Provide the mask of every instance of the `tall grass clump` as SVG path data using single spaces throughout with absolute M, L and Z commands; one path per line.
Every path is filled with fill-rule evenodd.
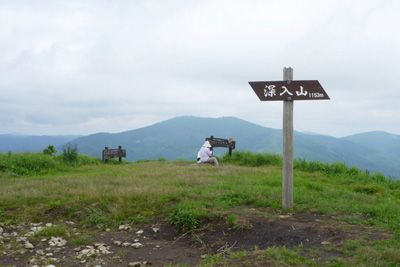
M 168 217 L 168 222 L 178 228 L 179 230 L 190 231 L 198 227 L 200 223 L 199 216 L 193 210 L 193 209 L 186 207 L 177 207 L 171 211 Z
M 42 174 L 47 173 L 49 170 L 58 169 L 62 166 L 62 163 L 55 158 L 41 153 L 21 153 L 15 154 L 9 153 L 7 154 L 0 154 L 0 171 L 14 174 L 19 175 Z
M 325 163 L 317 161 L 307 161 L 304 159 L 296 159 L 294 162 L 294 168 L 299 170 L 311 172 L 315 172 L 317 171 L 322 172 L 329 175 L 345 174 L 353 176 L 359 175 L 364 173 L 360 169 L 353 167 L 349 167 L 345 164 L 340 162 L 329 163 Z
M 41 152 L 43 153 L 0 153 L 0 172 L 8 173 L 14 175 L 20 176 L 31 175 L 39 175 L 46 174 L 52 172 L 59 171 L 63 171 L 74 166 L 79 166 L 93 164 L 98 164 L 100 160 L 84 155 L 80 155 L 76 154 L 76 158 L 74 155 L 73 161 L 66 160 L 64 155 L 57 156 L 51 155 Z
M 61 155 L 64 161 L 69 164 L 76 164 L 78 160 L 78 150 L 76 145 L 69 144 L 65 146 L 64 145 L 63 150 L 62 155 Z
M 391 183 L 390 181 L 384 174 L 365 171 L 355 167 L 350 167 L 341 162 L 327 163 L 316 161 L 308 161 L 304 159 L 294 159 L 294 169 L 307 172 L 320 172 L 329 176 L 341 176 L 351 178 L 356 178 L 365 182 L 373 182 L 383 184 Z M 282 157 L 276 154 L 260 153 L 256 153 L 244 151 L 235 151 L 230 157 L 227 153 L 221 158 L 221 162 L 242 166 L 250 166 L 254 167 L 266 165 L 275 166 L 282 166 Z
M 382 184 L 390 184 L 391 182 L 386 176 L 380 173 L 364 171 L 355 167 L 349 167 L 344 163 L 338 162 L 330 163 L 326 163 L 315 161 L 307 161 L 303 159 L 296 159 L 294 162 L 294 169 L 309 172 L 320 172 L 325 174 L 329 176 L 343 176 L 349 178 L 357 178 L 358 181 L 371 182 Z
M 229 163 L 242 166 L 253 166 L 253 167 L 265 165 L 281 166 L 282 164 L 282 157 L 278 155 L 274 154 L 259 153 L 255 153 L 244 151 L 236 151 L 230 156 L 227 154 L 224 155 L 221 160 L 225 163 Z
M 82 154 L 78 154 L 78 156 L 75 163 L 77 167 L 78 166 L 94 164 L 99 164 L 100 162 L 100 160 L 96 158 L 91 157 L 87 155 Z

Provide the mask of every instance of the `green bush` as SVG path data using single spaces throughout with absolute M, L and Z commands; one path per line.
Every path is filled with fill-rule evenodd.
M 190 231 L 196 228 L 197 228 L 200 223 L 200 222 L 193 210 L 187 207 L 178 207 L 174 209 L 171 212 L 168 217 L 168 222 L 173 225 L 174 225 L 180 230 L 186 231 Z
M 78 150 L 76 145 L 69 144 L 63 147 L 62 157 L 66 163 L 72 164 L 77 163 L 78 159 Z
M 43 154 L 51 156 L 55 155 L 57 151 L 53 145 L 50 145 L 42 151 L 43 153 Z

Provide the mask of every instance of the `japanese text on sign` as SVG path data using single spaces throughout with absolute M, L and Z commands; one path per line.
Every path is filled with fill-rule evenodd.
M 249 82 L 255 92 L 262 101 L 287 100 L 312 100 L 329 99 L 329 97 L 317 80 L 306 80 L 304 81 L 293 81 L 289 83 L 285 81 L 281 81 L 257 82 Z
M 320 98 L 324 97 L 324 94 L 322 93 L 310 93 L 309 95 L 309 92 L 305 90 L 303 86 L 300 86 L 299 90 L 296 90 L 295 93 L 298 96 L 307 96 L 310 98 Z M 277 95 L 277 89 L 276 85 L 265 85 L 264 92 L 264 96 L 267 97 L 273 97 Z M 278 92 L 281 91 L 279 94 L 279 96 L 287 95 L 289 96 L 293 96 L 293 93 L 290 92 L 286 86 L 280 86 L 281 88 L 278 87 Z

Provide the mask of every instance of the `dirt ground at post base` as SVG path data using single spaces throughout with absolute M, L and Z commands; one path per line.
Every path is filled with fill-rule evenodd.
M 3 230 L 0 249 L 0 266 L 47 266 L 51 264 L 56 266 L 160 266 L 178 264 L 184 264 L 192 266 L 198 265 L 204 255 L 224 254 L 234 251 L 264 249 L 273 246 L 284 246 L 288 248 L 298 246 L 322 248 L 326 245 L 341 245 L 345 240 L 358 238 L 362 235 L 374 240 L 389 238 L 388 234 L 364 226 L 339 224 L 330 216 L 302 213 L 304 214 L 283 215 L 267 218 L 258 214 L 248 214 L 242 217 L 238 217 L 235 224 L 228 224 L 224 221 L 203 224 L 201 228 L 191 232 L 182 233 L 176 230 L 173 226 L 163 223 L 116 230 L 98 231 L 92 240 L 93 244 L 86 246 L 73 245 L 69 242 L 63 246 L 50 247 L 48 239 L 31 241 L 34 248 L 25 249 L 26 243 L 16 241 L 31 225 L 2 226 Z M 326 251 L 318 261 L 326 261 L 333 257 L 342 256 Z M 79 235 L 79 229 L 74 228 L 74 235 Z

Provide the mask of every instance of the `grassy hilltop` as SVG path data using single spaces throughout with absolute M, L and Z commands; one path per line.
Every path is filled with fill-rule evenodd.
M 211 118 L 202 118 L 185 116 L 171 119 L 138 129 L 119 133 L 99 133 L 78 138 L 69 142 L 77 145 L 82 153 L 95 157 L 101 158 L 101 152 L 104 147 L 116 148 L 120 145 L 127 150 L 127 160 L 133 161 L 145 159 L 155 159 L 162 157 L 168 160 L 194 160 L 195 155 L 205 138 L 211 135 L 223 138 L 233 138 L 237 141 L 235 149 L 266 153 L 282 153 L 282 130 L 268 128 L 233 117 Z M 394 178 L 400 178 L 400 136 L 381 132 L 364 133 L 342 138 L 338 138 L 316 134 L 307 134 L 294 131 L 294 157 L 331 163 L 339 161 L 365 170 L 381 172 Z M 216 149 L 215 153 L 225 153 L 227 149 Z
M 325 164 L 317 162 L 295 161 L 294 209 L 286 211 L 281 209 L 281 160 L 279 156 L 241 152 L 234 154 L 232 158 L 223 157 L 221 167 L 201 166 L 185 161 L 143 161 L 134 163 L 106 164 L 85 157 L 74 164 L 67 164 L 62 159 L 36 154 L 14 155 L 0 154 L 0 266 L 21 266 L 33 259 L 39 265 L 53 263 L 57 266 L 66 266 L 103 264 L 107 266 L 127 266 L 129 262 L 144 266 L 148 260 L 154 265 L 257 266 L 400 266 L 400 181 L 390 181 L 380 174 L 369 174 L 342 164 Z M 83 246 L 91 246 L 96 242 L 102 242 L 111 250 L 111 255 L 93 254 L 89 257 L 79 256 Z M 37 250 L 45 250 L 48 240 L 55 236 L 64 238 L 68 244 L 52 252 L 52 257 L 41 256 Z M 136 249 L 118 244 L 119 240 L 133 243 L 133 239 L 139 240 L 144 247 Z M 24 164 L 32 166 L 18 172 Z M 41 225 L 41 229 L 31 230 L 34 225 Z M 24 242 L 30 242 L 34 248 L 28 248 Z

